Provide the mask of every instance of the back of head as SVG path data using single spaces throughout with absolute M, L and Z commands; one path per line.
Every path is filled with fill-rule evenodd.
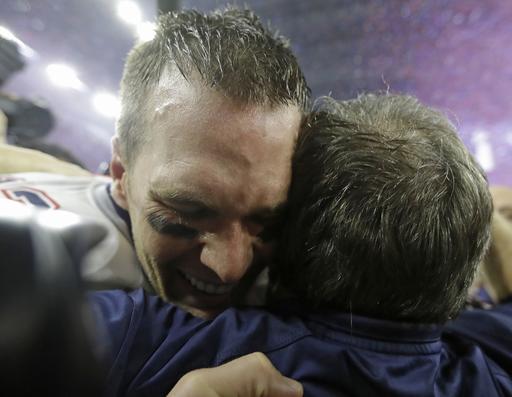
M 121 148 L 127 158 L 133 157 L 141 143 L 146 139 L 144 135 L 144 120 L 150 96 L 164 74 L 178 73 L 187 80 L 198 82 L 207 88 L 211 88 L 242 105 L 246 104 L 275 106 L 282 105 L 295 105 L 304 111 L 307 107 L 309 96 L 309 89 L 295 57 L 292 53 L 283 37 L 269 31 L 251 11 L 230 8 L 223 11 L 216 11 L 210 14 L 204 14 L 190 10 L 166 14 L 159 18 L 155 39 L 132 48 L 126 62 L 121 87 L 122 110 L 118 125 Z
M 443 322 L 457 314 L 462 306 L 477 266 L 488 244 L 492 205 L 484 174 L 459 139 L 454 128 L 442 114 L 424 106 L 412 97 L 393 95 L 362 95 L 355 100 L 342 102 L 326 99 L 311 115 L 305 124 L 296 155 L 287 226 L 280 266 L 273 270 L 273 278 L 313 307 L 330 308 L 378 318 L 418 322 Z

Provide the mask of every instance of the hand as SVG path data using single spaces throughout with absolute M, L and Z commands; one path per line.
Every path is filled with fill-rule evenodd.
M 58 159 L 45 153 L 39 151 L 10 145 L 2 143 L 0 138 L 0 174 L 4 174 L 22 172 L 43 172 L 74 176 L 89 176 L 92 174 L 78 166 Z
M 279 373 L 263 353 L 253 353 L 234 360 L 219 367 L 194 370 L 183 376 L 166 397 L 234 397 L 238 396 L 251 397 L 303 397 L 302 385 L 298 382 L 283 376 Z
M 484 278 L 484 285 L 494 300 L 499 301 L 511 295 L 512 293 L 512 189 L 503 187 L 492 187 L 491 191 L 495 208 L 493 216 L 491 245 L 482 267 Z

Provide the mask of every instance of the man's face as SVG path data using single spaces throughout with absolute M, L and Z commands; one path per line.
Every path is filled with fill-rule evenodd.
M 253 105 L 242 107 L 218 93 L 187 83 L 182 79 L 160 88 L 155 97 L 153 114 L 147 124 L 150 141 L 144 144 L 120 183 L 126 198 L 126 206 L 132 221 L 132 230 L 137 254 L 152 285 L 160 295 L 203 316 L 211 316 L 230 305 L 239 285 L 251 264 L 264 263 L 271 251 L 272 229 L 285 202 L 291 177 L 291 159 L 301 116 L 297 107 L 285 106 L 274 108 Z

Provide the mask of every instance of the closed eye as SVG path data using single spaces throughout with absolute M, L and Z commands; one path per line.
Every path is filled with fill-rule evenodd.
M 198 221 L 218 216 L 218 212 L 199 199 L 190 197 L 189 195 L 175 192 L 171 194 L 163 195 L 151 190 L 150 195 L 151 200 L 160 204 L 164 207 L 173 211 L 178 215 L 193 221 L 198 220 Z
M 168 235 L 179 238 L 190 239 L 196 238 L 198 234 L 197 230 L 188 226 L 182 224 L 178 222 L 174 222 L 170 221 L 167 217 L 155 212 L 148 214 L 146 219 L 149 225 L 158 233 Z

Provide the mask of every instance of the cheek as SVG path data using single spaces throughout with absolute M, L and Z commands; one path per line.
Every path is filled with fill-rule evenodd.
M 151 257 L 157 264 L 165 264 L 177 258 L 182 256 L 192 250 L 198 243 L 183 239 L 178 239 L 160 234 L 154 231 L 148 226 L 144 232 L 144 250 L 147 256 Z

